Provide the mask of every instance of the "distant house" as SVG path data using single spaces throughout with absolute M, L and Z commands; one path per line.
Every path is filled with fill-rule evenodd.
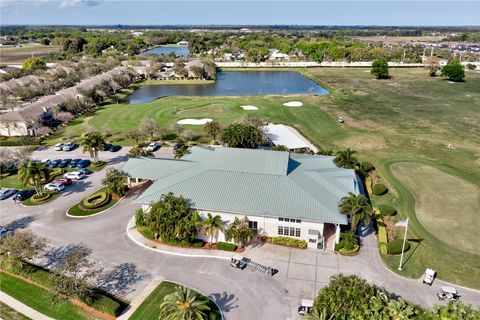
M 141 36 L 145 33 L 137 31 L 132 31 L 132 33 L 131 34 L 136 37 Z
M 269 59 L 274 60 L 289 60 L 290 58 L 288 54 L 285 54 L 281 52 L 277 49 L 270 49 L 269 52 Z
M 178 42 L 177 41 L 177 45 L 182 46 L 188 46 L 189 42 L 185 40 L 183 40 Z
M 208 212 L 220 216 L 225 228 L 237 218 L 248 220 L 249 226 L 257 236 L 281 236 L 305 240 L 310 248 L 333 250 L 340 237 L 340 226 L 348 224 L 347 216 L 339 213 L 339 204 L 342 198 L 350 192 L 361 193 L 361 183 L 354 170 L 339 168 L 334 164 L 332 157 L 253 149 L 219 148 L 209 148 L 193 147 L 191 153 L 179 160 L 156 158 L 130 158 L 123 169 L 133 178 L 150 180 L 154 183 L 137 198 L 144 211 L 148 212 L 152 203 L 159 200 L 163 194 L 170 193 L 190 199 L 192 208 L 196 209 L 204 219 Z M 224 233 L 220 230 L 216 236 L 216 241 L 226 241 Z M 206 240 L 207 236 L 201 231 L 197 236 Z
M 196 78 L 197 76 L 192 70 L 193 67 L 199 67 L 203 69 L 204 67 L 204 63 L 200 60 L 196 59 L 198 60 L 192 60 L 188 62 L 185 66 L 185 68 L 188 72 L 188 77 L 191 78 Z

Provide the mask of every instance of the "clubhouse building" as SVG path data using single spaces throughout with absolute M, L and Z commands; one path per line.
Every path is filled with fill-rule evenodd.
M 285 236 L 305 240 L 310 248 L 333 250 L 335 243 L 339 241 L 340 226 L 348 223 L 346 216 L 339 213 L 339 204 L 342 198 L 350 192 L 358 194 L 362 189 L 362 183 L 353 170 L 335 167 L 332 157 L 256 149 L 216 148 L 193 147 L 191 153 L 178 160 L 159 158 L 130 158 L 123 169 L 134 179 L 152 180 L 153 184 L 144 191 L 137 200 L 147 212 L 151 203 L 159 200 L 162 195 L 169 192 L 190 199 L 192 208 L 196 209 L 204 219 L 208 212 L 220 215 L 226 228 L 236 218 L 246 218 L 255 235 L 276 236 Z M 225 241 L 224 233 L 220 231 L 215 237 L 215 241 Z M 209 239 L 203 234 L 199 234 L 198 238 Z

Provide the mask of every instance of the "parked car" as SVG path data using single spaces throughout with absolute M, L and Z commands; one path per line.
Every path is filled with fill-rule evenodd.
M 186 145 L 183 143 L 176 143 L 174 146 L 173 150 L 175 151 L 179 149 L 184 146 Z
M 50 168 L 54 168 L 58 167 L 58 165 L 63 161 L 60 159 L 57 159 L 53 160 L 48 163 L 48 167 Z
M 63 168 L 67 167 L 72 160 L 73 159 L 63 159 L 58 165 L 59 168 Z
M 65 151 L 70 151 L 74 149 L 75 149 L 76 145 L 76 143 L 74 142 L 68 142 L 64 144 L 63 143 L 62 150 Z
M 0 200 L 3 200 L 8 198 L 17 193 L 18 191 L 17 189 L 9 188 L 3 188 L 1 189 L 0 190 Z
M 0 239 L 2 239 L 7 235 L 8 231 L 6 227 L 2 226 L 0 226 Z
M 67 186 L 71 184 L 72 184 L 72 180 L 69 178 L 62 178 L 52 181 L 55 183 L 61 184 L 65 186 Z
M 81 160 L 77 163 L 76 169 L 77 168 L 84 168 L 88 167 L 91 163 L 91 162 L 92 161 L 83 159 Z
M 298 309 L 298 313 L 300 316 L 304 316 L 309 314 L 312 308 L 313 308 L 314 302 L 313 300 L 302 299 L 301 302 L 301 303 Z
M 66 178 L 74 180 L 80 180 L 84 178 L 85 177 L 85 173 L 78 171 L 73 171 L 71 172 L 65 173 L 63 177 Z
M 157 142 L 153 142 L 149 144 L 146 148 L 146 150 L 151 151 L 149 152 L 153 152 L 160 148 L 160 146 Z
M 73 168 L 75 168 L 77 166 L 78 162 L 82 160 L 83 159 L 76 158 L 78 159 L 73 159 L 68 165 L 68 167 Z
M 54 182 L 53 182 L 46 185 L 44 186 L 45 190 L 52 191 L 60 191 L 64 190 L 65 186 L 62 184 Z
M 48 165 L 51 160 L 52 159 L 47 158 L 42 160 L 41 159 L 41 163 L 44 163 Z
M 14 201 L 23 201 L 28 199 L 34 195 L 36 193 L 35 190 L 31 189 L 26 189 L 28 190 L 21 190 L 16 193 L 13 198 Z
M 54 145 L 54 150 L 57 151 L 62 151 L 63 145 L 63 143 L 58 143 Z
M 111 146 L 109 151 L 111 152 L 115 152 L 119 151 L 122 147 L 122 146 L 117 145 L 113 145 Z
M 446 301 L 444 300 L 453 301 L 458 300 L 460 296 L 455 288 L 447 286 L 442 286 L 440 291 L 436 293 L 439 300 Z
M 84 175 L 88 175 L 94 172 L 92 172 L 92 171 L 86 168 L 80 168 L 77 170 L 76 171 L 86 174 Z
M 433 270 L 429 268 L 427 268 L 424 274 L 423 280 L 423 284 L 424 283 L 431 285 L 432 285 L 433 282 L 435 278 L 436 274 L 437 273 Z
M 235 256 L 231 258 L 230 266 L 238 268 L 242 270 L 246 268 L 248 260 L 247 258 L 239 256 Z

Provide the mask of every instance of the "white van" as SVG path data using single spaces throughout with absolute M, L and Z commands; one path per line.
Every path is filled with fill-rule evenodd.
M 74 172 L 69 172 L 65 174 L 64 173 L 64 178 L 68 178 L 74 180 L 80 180 L 84 178 L 86 173 L 78 171 L 72 171 Z

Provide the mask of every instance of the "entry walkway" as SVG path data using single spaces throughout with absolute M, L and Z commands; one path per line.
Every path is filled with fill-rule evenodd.
M 3 292 L 0 292 L 0 301 L 1 301 L 17 311 L 28 317 L 32 319 L 39 320 L 53 320 L 53 318 L 48 317 L 41 313 L 33 309 Z

